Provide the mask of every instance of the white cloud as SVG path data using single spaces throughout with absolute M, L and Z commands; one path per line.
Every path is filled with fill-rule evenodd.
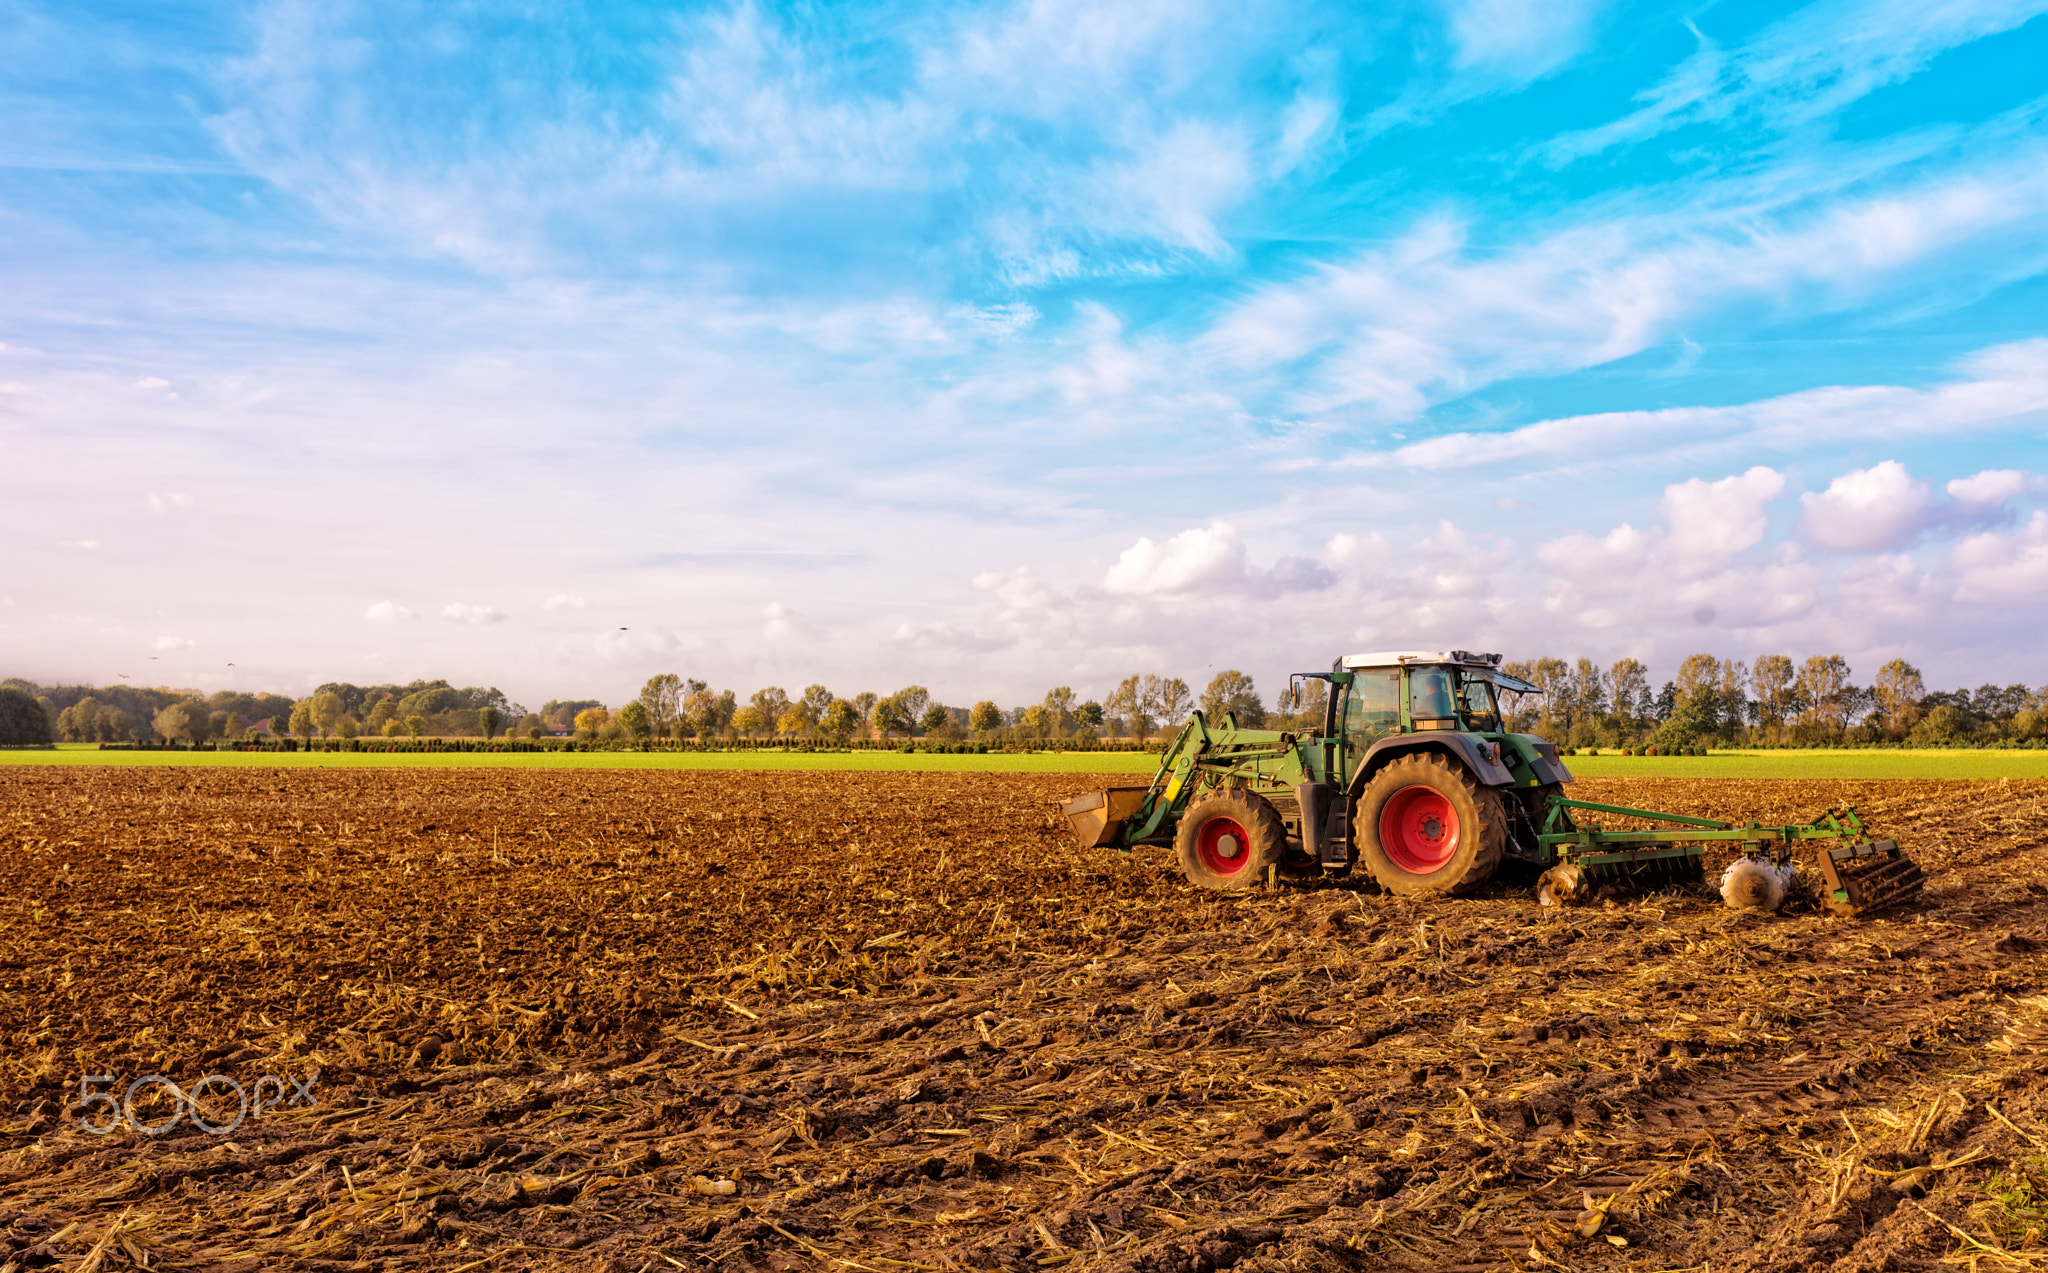
M 1641 106 L 1622 118 L 1591 129 L 1561 134 L 1538 149 L 1552 163 L 1563 163 L 1617 146 L 1636 143 L 1689 124 L 1726 121 L 1738 115 L 1754 116 L 1773 129 L 1794 129 L 1833 114 L 1872 91 L 1912 76 L 1943 51 L 2023 24 L 2043 10 L 2038 0 L 1952 0 L 1934 5 L 1921 0 L 1879 0 L 1875 3 L 1826 0 L 1803 6 L 1738 49 L 1726 50 L 1692 27 L 1700 47 L 1661 82 L 1637 96 Z
M 1785 476 L 1765 466 L 1755 466 L 1743 474 L 1710 483 L 1698 478 L 1667 487 L 1661 507 L 1671 525 L 1671 545 L 1684 558 L 1718 559 L 1759 543 L 1768 528 L 1767 505 L 1784 492 Z
M 154 648 L 161 651 L 175 651 L 186 650 L 194 648 L 195 642 L 189 638 L 167 635 L 157 637 Z
M 401 622 L 413 620 L 419 617 L 411 609 L 388 600 L 384 600 L 367 607 L 364 617 L 369 622 Z
M 1811 541 L 1837 551 L 1860 553 L 1886 552 L 1907 546 L 1933 523 L 1937 515 L 1936 503 L 1927 482 L 1913 477 L 1899 461 L 1886 461 L 1867 469 L 1854 470 L 1835 479 L 1823 493 L 1805 493 L 1800 497 L 1805 510 L 1801 528 Z
M 1463 432 L 1406 445 L 1388 453 L 1364 453 L 1347 461 L 1358 468 L 1401 467 L 1438 471 L 1500 466 L 1529 474 L 1534 464 L 1574 465 L 1650 456 L 1696 456 L 1767 448 L 1792 453 L 1833 440 L 1882 440 L 2022 430 L 2048 424 L 2048 338 L 1988 348 L 1956 363 L 1960 379 L 1927 391 L 1886 385 L 1820 388 L 1727 407 L 1684 407 L 1555 418 L 1497 433 Z
M 2038 475 L 2008 469 L 1983 471 L 1969 477 L 1951 480 L 1944 488 L 1955 503 L 1968 510 L 1996 512 L 2003 509 L 2010 501 L 2023 495 L 2038 495 L 2048 488 L 2048 482 Z
M 166 388 L 170 385 L 168 381 L 157 377 L 146 377 L 135 382 L 135 388 L 152 389 Z
M 1461 69 L 1522 84 L 1537 78 L 1562 65 L 1583 48 L 1596 4 L 1588 0 L 1446 0 L 1444 5 L 1456 46 L 1455 63 Z
M 2003 604 L 2021 603 L 2037 608 L 2048 602 L 2048 512 L 2036 510 L 2027 524 L 2009 536 L 1987 531 L 1964 539 L 1950 554 L 1949 566 L 1957 572 L 1955 596 L 1958 601 Z M 2038 623 L 2038 610 L 2029 610 Z
M 151 493 L 147 496 L 147 503 L 152 512 L 159 513 L 191 510 L 195 502 L 191 495 L 183 493 L 173 492 L 162 495 Z
M 1582 209 L 1547 232 L 1483 252 L 1467 250 L 1468 227 L 1440 216 L 1426 220 L 1393 244 L 1261 289 L 1223 315 L 1196 344 L 1196 352 L 1245 371 L 1279 376 L 1281 398 L 1300 414 L 1353 411 L 1374 419 L 1405 420 L 1432 404 L 1507 378 L 1563 373 L 1618 360 L 1675 337 L 1690 321 L 1744 307 L 1782 307 L 1809 314 L 1882 307 L 1887 297 L 1922 309 L 1957 304 L 2042 267 L 2039 208 L 2048 204 L 2048 144 L 2010 144 L 1972 168 L 1926 168 L 1877 194 L 1818 190 L 1782 179 L 1741 190 L 1739 181 L 1664 206 L 1645 193 Z
M 452 602 L 441 611 L 441 617 L 449 621 L 474 625 L 485 625 L 503 622 L 509 617 L 493 607 L 459 602 Z
M 542 607 L 545 611 L 581 610 L 589 608 L 590 602 L 582 596 L 563 593 L 558 593 L 547 598 Z
M 779 602 L 773 602 L 764 608 L 765 621 L 761 630 L 762 638 L 771 642 L 791 640 L 815 640 L 823 635 L 820 629 L 807 621 L 793 609 Z
M 61 547 L 72 550 L 87 551 L 98 550 L 101 546 L 101 541 L 94 539 L 83 539 L 79 540 L 67 540 L 59 541 Z
M 1285 556 L 1263 571 L 1249 564 L 1245 548 L 1233 526 L 1219 520 L 1207 527 L 1188 529 L 1159 544 L 1145 536 L 1123 551 L 1103 577 L 1102 587 L 1111 594 L 1134 597 L 1212 596 L 1235 595 L 1267 596 L 1326 587 L 1334 580 L 1329 570 L 1314 560 Z M 1355 550 L 1355 540 L 1349 542 L 1331 546 L 1334 551 L 1345 553 Z

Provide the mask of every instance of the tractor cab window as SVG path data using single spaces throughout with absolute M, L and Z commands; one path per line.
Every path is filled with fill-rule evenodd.
M 1449 668 L 1433 667 L 1416 669 L 1410 673 L 1410 714 L 1419 728 L 1449 728 L 1456 713 L 1456 698 L 1452 674 Z M 1425 723 L 1438 720 L 1441 724 Z
M 1474 677 L 1463 680 L 1464 714 L 1467 727 L 1478 732 L 1495 732 L 1501 728 L 1500 718 L 1492 684 L 1485 680 Z
M 1349 744 L 1361 750 L 1394 731 L 1399 723 L 1398 673 L 1360 671 L 1356 673 L 1344 699 L 1343 731 Z

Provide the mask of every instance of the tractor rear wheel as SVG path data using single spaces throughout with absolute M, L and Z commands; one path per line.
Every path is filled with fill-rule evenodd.
M 1197 799 L 1181 817 L 1174 841 L 1179 868 L 1188 881 L 1202 887 L 1219 890 L 1239 890 L 1264 880 L 1267 866 L 1277 863 L 1286 845 L 1285 827 L 1277 811 L 1263 799 L 1239 788 L 1226 788 Z
M 1398 758 L 1375 776 L 1360 795 L 1354 825 L 1360 863 L 1392 894 L 1461 893 L 1480 887 L 1492 876 L 1504 853 L 1509 829 L 1499 792 L 1480 785 L 1468 771 L 1438 752 Z

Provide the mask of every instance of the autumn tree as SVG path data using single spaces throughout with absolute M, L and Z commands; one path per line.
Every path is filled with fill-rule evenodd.
M 922 720 L 931 702 L 929 691 L 921 685 L 910 685 L 901 689 L 891 696 L 897 706 L 901 719 L 908 722 L 902 732 L 910 732 L 910 726 Z
M 827 707 L 819 724 L 825 733 L 843 742 L 860 728 L 861 722 L 858 710 L 849 700 L 835 699 Z
M 969 720 L 971 728 L 980 733 L 987 733 L 1000 727 L 1002 723 L 1002 711 L 993 701 L 983 700 L 976 703 L 971 710 Z
M 1091 731 L 1098 731 L 1103 727 L 1105 716 L 1103 706 L 1095 700 L 1087 700 L 1078 705 L 1074 712 L 1075 721 L 1081 728 Z
M 643 698 L 635 698 L 624 705 L 618 714 L 618 723 L 637 742 L 644 742 L 652 736 L 654 728 L 653 714 L 648 708 Z
M 1164 678 L 1148 675 L 1145 679 L 1143 691 L 1144 698 L 1163 727 L 1171 728 L 1184 721 L 1193 708 L 1192 694 L 1185 681 L 1177 677 Z
M 1801 710 L 1799 721 L 1803 724 L 1832 731 L 1846 729 L 1853 706 L 1853 687 L 1850 682 L 1851 669 L 1841 655 L 1811 656 L 1805 660 L 1794 683 L 1793 691 Z
M 1754 660 L 1751 676 L 1753 698 L 1751 706 L 1752 715 L 1757 724 L 1771 731 L 1782 728 L 1796 711 L 1794 690 L 1796 671 L 1793 661 L 1785 655 L 1760 655 Z
M 1105 708 L 1109 715 L 1121 721 L 1126 735 L 1141 741 L 1150 736 L 1154 729 L 1153 706 L 1145 692 L 1144 678 L 1132 674 L 1121 681 L 1105 700 Z
M 324 737 L 333 731 L 346 713 L 345 703 L 340 694 L 331 691 L 314 694 L 308 703 L 312 726 Z
M 1226 714 L 1234 712 L 1239 725 L 1249 728 L 1264 728 L 1266 715 L 1265 709 L 1251 677 L 1238 669 L 1227 669 L 1214 676 L 1200 698 L 1200 706 L 1206 718 L 1212 725 L 1220 722 Z
M 636 699 L 644 713 L 646 729 L 652 737 L 668 737 L 676 733 L 683 699 L 686 693 L 683 679 L 675 673 L 664 673 L 648 678 Z M 629 724 L 628 729 L 638 737 L 643 736 Z
M 1610 711 L 1623 730 L 1637 729 L 1649 710 L 1649 687 L 1647 666 L 1632 657 L 1625 657 L 1612 664 L 1605 673 Z
M 404 718 L 404 728 L 409 738 L 416 741 L 424 731 L 427 723 L 424 717 L 417 715 L 410 715 Z
M 1902 733 L 1912 728 L 1920 713 L 1920 703 L 1927 696 L 1921 672 L 1905 660 L 1896 658 L 1881 666 L 1872 687 L 1876 704 L 1888 730 Z
M 1073 716 L 1076 699 L 1074 691 L 1069 686 L 1057 686 L 1047 692 L 1042 703 L 1048 714 L 1050 734 L 1058 737 L 1074 724 Z

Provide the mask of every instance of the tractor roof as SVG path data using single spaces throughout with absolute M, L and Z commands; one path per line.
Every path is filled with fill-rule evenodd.
M 1446 651 L 1402 651 L 1365 653 L 1344 656 L 1341 661 L 1344 668 L 1390 667 L 1408 664 L 1459 664 L 1493 669 L 1500 665 L 1503 656 L 1496 654 L 1485 654 L 1459 650 Z

